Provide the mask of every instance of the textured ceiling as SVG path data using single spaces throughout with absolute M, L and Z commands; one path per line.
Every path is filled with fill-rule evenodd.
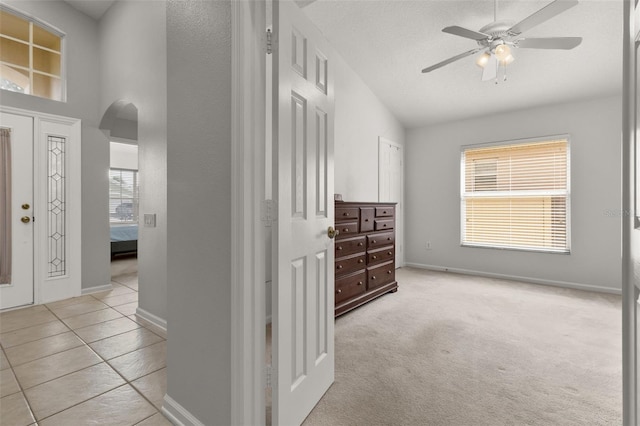
M 508 68 L 507 82 L 481 82 L 481 69 L 474 64 L 475 56 L 468 57 L 427 74 L 422 74 L 421 69 L 476 47 L 475 41 L 440 32 L 443 27 L 457 25 L 476 30 L 494 21 L 494 1 L 426 0 L 411 1 L 401 0 L 318 0 L 303 9 L 345 60 L 401 122 L 409 128 L 464 118 L 498 113 L 504 111 L 620 93 L 622 66 L 622 0 L 596 1 L 583 0 L 576 6 L 527 32 L 528 37 L 583 36 L 582 45 L 570 51 L 518 49 L 513 53 L 516 59 Z M 518 0 L 497 2 L 497 20 L 519 21 L 551 2 Z

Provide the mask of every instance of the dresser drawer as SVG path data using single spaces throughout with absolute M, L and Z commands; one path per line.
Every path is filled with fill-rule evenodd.
M 395 240 L 395 236 L 393 232 L 386 232 L 384 233 L 380 233 L 369 235 L 367 237 L 367 245 L 368 249 L 374 249 L 393 244 Z
M 382 265 L 367 269 L 367 291 L 372 289 L 391 282 L 395 281 L 395 269 L 394 262 L 389 262 Z
M 360 269 L 364 269 L 366 260 L 366 253 L 361 253 L 363 254 L 358 254 L 347 257 L 336 259 L 335 264 L 335 271 L 336 275 L 342 275 L 354 272 Z
M 375 219 L 375 230 L 380 230 L 393 229 L 394 227 L 394 219 Z
M 375 210 L 372 206 L 368 208 L 360 208 L 360 232 L 366 232 L 374 230 L 374 220 Z
M 353 234 L 357 234 L 358 232 L 358 223 L 357 221 L 355 222 L 344 222 L 336 223 L 335 225 L 337 230 L 339 230 L 339 235 L 341 236 Z
M 352 220 L 358 218 L 359 211 L 359 207 L 335 207 L 335 221 Z
M 394 208 L 390 206 L 388 207 L 376 207 L 375 210 L 375 216 L 378 217 L 392 217 L 394 214 Z
M 365 250 L 366 239 L 363 235 L 362 237 L 358 237 L 346 239 L 336 239 L 335 246 L 335 257 L 337 258 L 360 252 L 364 252 Z
M 366 281 L 366 272 L 363 270 L 362 272 L 336 279 L 335 282 L 335 302 L 336 304 L 353 297 L 365 293 L 366 289 L 365 283 Z
M 372 265 L 384 262 L 393 260 L 394 258 L 395 250 L 393 246 L 385 248 L 368 252 L 367 257 L 367 264 Z

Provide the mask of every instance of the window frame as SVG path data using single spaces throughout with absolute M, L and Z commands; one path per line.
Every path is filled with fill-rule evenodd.
M 67 97 L 67 34 L 55 26 L 41 19 L 13 7 L 0 2 L 0 10 L 27 21 L 60 38 L 60 88 L 60 99 L 56 99 L 41 96 L 31 93 L 25 93 L 4 89 L 0 89 L 2 93 L 8 92 L 20 95 L 38 98 L 56 102 L 60 102 L 67 103 Z M 30 36 L 27 44 L 31 53 L 33 47 L 51 52 L 51 49 L 37 45 L 33 43 L 33 31 L 30 29 Z M 28 70 L 30 83 L 33 84 L 33 76 L 34 70 L 33 61 L 31 58 Z M 9 40 L 18 40 L 9 36 L 4 36 Z M 43 75 L 53 75 L 48 73 L 37 72 Z
M 133 172 L 135 197 L 131 200 L 134 202 L 134 213 L 137 209 L 137 217 L 136 220 L 111 221 L 111 213 L 109 210 L 109 225 L 112 226 L 124 225 L 139 224 L 140 220 L 139 204 L 140 200 L 139 177 L 139 169 L 133 169 L 114 167 L 109 167 L 109 182 L 111 178 L 111 171 L 128 172 Z M 109 208 L 111 205 L 111 200 L 114 200 L 118 198 L 112 198 L 109 193 Z M 120 196 L 121 205 L 123 199 Z M 137 208 L 135 205 L 137 200 Z
M 460 146 L 460 205 L 460 247 L 473 248 L 516 251 L 567 255 L 571 254 L 571 140 L 570 134 L 556 134 L 546 136 L 498 141 L 464 145 Z M 498 246 L 487 243 L 481 244 L 464 242 L 466 233 L 466 205 L 465 178 L 465 154 L 467 150 L 506 146 L 514 146 L 525 144 L 548 142 L 555 140 L 566 140 L 566 190 L 561 196 L 566 197 L 565 216 L 566 250 L 561 251 L 542 248 L 535 248 L 508 246 Z M 522 190 L 520 191 L 477 191 L 475 198 L 486 197 L 502 197 L 506 199 L 508 195 L 516 196 L 521 195 L 559 195 L 557 190 Z

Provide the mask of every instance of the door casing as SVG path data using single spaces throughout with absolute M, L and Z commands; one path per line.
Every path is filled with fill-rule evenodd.
M 0 106 L 0 112 L 33 118 L 33 187 L 33 207 L 32 214 L 35 219 L 33 224 L 34 252 L 34 304 L 41 304 L 81 295 L 81 120 L 77 119 L 10 107 Z M 66 142 L 65 167 L 66 191 L 65 226 L 66 249 L 65 258 L 67 264 L 65 273 L 56 277 L 48 277 L 47 199 L 47 160 L 46 139 L 48 135 L 65 137 Z

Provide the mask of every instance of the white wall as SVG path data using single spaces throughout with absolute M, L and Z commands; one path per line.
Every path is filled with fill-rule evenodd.
M 400 145 L 405 144 L 405 131 L 400 123 L 353 70 L 346 63 L 340 56 L 336 55 L 335 70 L 335 193 L 342 194 L 345 201 L 363 201 L 367 202 L 378 201 L 378 137 L 381 136 Z
M 167 241 L 166 160 L 167 140 L 166 119 L 167 87 L 166 60 L 166 6 L 164 2 L 150 0 L 146 1 L 117 1 L 100 20 L 100 39 L 102 74 L 100 111 L 102 115 L 112 103 L 119 100 L 127 100 L 138 108 L 138 126 L 137 135 L 139 151 L 140 215 L 156 213 L 156 228 L 140 226 L 138 243 L 139 311 L 156 316 L 161 324 L 167 317 L 167 290 L 166 251 Z
M 110 167 L 115 168 L 133 170 L 138 170 L 138 145 L 110 142 Z
M 2 105 L 77 118 L 82 119 L 82 289 L 110 284 L 110 276 L 108 195 L 109 141 L 98 128 L 99 122 L 100 65 L 99 56 L 99 33 L 97 23 L 92 19 L 70 7 L 66 2 L 54 1 L 2 0 L 5 4 L 32 15 L 58 28 L 66 34 L 65 45 L 66 52 L 67 102 L 59 102 L 2 90 L 1 99 Z
M 231 1 L 195 1 L 169 0 L 167 7 L 167 44 L 168 94 L 167 135 L 168 211 L 167 234 L 170 242 L 167 253 L 168 309 L 167 395 L 205 425 L 231 425 L 231 153 Z
M 410 230 L 406 236 L 406 259 L 407 263 L 525 278 L 535 281 L 590 287 L 611 291 L 619 290 L 621 277 L 621 220 L 619 214 L 621 203 L 620 169 L 621 165 L 621 102 L 619 96 L 585 102 L 556 105 L 438 125 L 409 131 L 406 146 L 406 229 Z M 571 139 L 571 255 L 565 255 L 464 247 L 460 247 L 460 146 L 477 143 L 518 139 L 568 133 Z M 432 250 L 425 250 L 425 241 L 432 241 Z

